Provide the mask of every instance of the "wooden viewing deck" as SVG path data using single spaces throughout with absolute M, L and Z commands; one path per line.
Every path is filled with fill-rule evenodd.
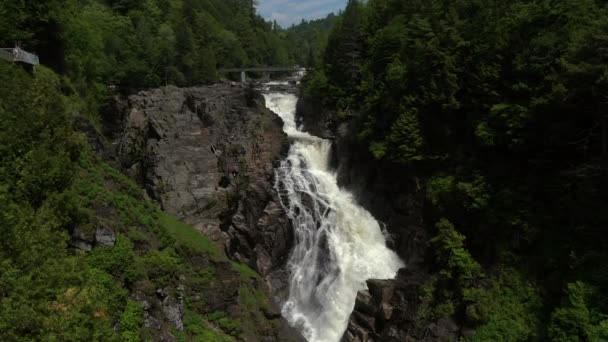
M 33 54 L 25 51 L 17 47 L 13 48 L 0 48 L 0 58 L 12 62 L 19 62 L 29 64 L 35 66 L 40 64 L 38 55 Z

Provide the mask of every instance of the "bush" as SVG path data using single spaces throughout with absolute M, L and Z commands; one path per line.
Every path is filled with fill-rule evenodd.
M 132 300 L 128 300 L 124 311 L 120 319 L 120 328 L 121 334 L 123 341 L 128 342 L 136 342 L 140 341 L 140 334 L 141 336 L 140 328 L 143 323 L 143 311 L 140 305 Z
M 563 305 L 555 310 L 551 316 L 551 323 L 548 329 L 549 338 L 553 341 L 558 342 L 575 342 L 582 341 L 599 342 L 608 340 L 608 315 L 602 314 L 595 309 L 589 301 L 594 291 L 585 283 L 578 281 L 573 283 L 568 284 L 566 291 Z

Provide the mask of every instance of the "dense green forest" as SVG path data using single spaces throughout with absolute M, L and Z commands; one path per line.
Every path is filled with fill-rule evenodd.
M 309 21 L 304 20 L 299 24 L 293 26 L 286 30 L 286 36 L 288 43 L 288 49 L 294 60 L 299 65 L 309 67 L 319 64 L 323 56 L 323 52 L 326 46 L 329 32 L 338 17 L 331 12 L 327 17 Z
M 435 236 L 431 241 L 435 255 L 432 277 L 425 288 L 425 303 L 419 315 L 430 320 L 448 316 L 477 331 L 471 341 L 608 341 L 608 279 L 606 242 L 608 237 L 608 9 L 604 0 L 524 0 L 506 1 L 484 0 L 370 0 L 366 2 L 351 0 L 333 28 L 322 60 L 307 78 L 304 94 L 319 98 L 336 113 L 336 121 L 353 118 L 358 140 L 369 152 L 370 158 L 401 167 L 404 176 L 415 178 L 426 195 L 425 221 Z
M 27 1 L 7 0 L 0 3 L 0 46 L 9 47 L 18 42 L 25 49 L 39 54 L 43 63 L 57 72 L 68 76 L 77 92 L 93 105 L 102 103 L 111 85 L 126 91 L 155 87 L 168 84 L 183 86 L 214 83 L 218 80 L 217 67 L 261 66 L 268 65 L 281 66 L 292 65 L 294 52 L 289 50 L 284 30 L 260 17 L 256 12 L 254 0 L 128 0 L 87 1 L 65 0 Z
M 138 185 L 110 166 L 93 151 L 84 136 L 74 128 L 76 122 L 86 122 L 101 131 L 100 112 L 117 92 L 127 94 L 141 89 L 169 84 L 188 86 L 218 82 L 217 67 L 272 65 L 290 65 L 294 62 L 283 31 L 256 15 L 254 0 L 117 0 L 97 1 L 55 0 L 37 1 L 3 0 L 0 4 L 0 47 L 10 47 L 19 44 L 26 50 L 39 54 L 42 63 L 33 74 L 14 64 L 0 61 L 0 267 L 0 341 L 42 340 L 55 341 L 136 341 L 153 339 L 155 331 L 143 329 L 143 307 L 133 299 L 134 294 L 158 299 L 158 289 L 174 289 L 184 301 L 183 330 L 170 332 L 180 341 L 232 341 L 249 332 L 272 328 L 262 313 L 269 304 L 258 282 L 258 275 L 246 266 L 229 261 L 220 250 L 204 236 L 159 209 L 157 205 L 145 197 Z M 204 309 L 206 289 L 217 281 L 220 268 L 223 276 L 238 279 L 237 296 L 244 306 L 238 317 L 221 311 L 209 312 Z M 110 227 L 117 237 L 113 246 L 95 248 L 89 253 L 76 252 L 68 247 L 75 233 L 85 237 L 97 234 L 99 227 Z M 178 296 L 172 292 L 161 296 Z

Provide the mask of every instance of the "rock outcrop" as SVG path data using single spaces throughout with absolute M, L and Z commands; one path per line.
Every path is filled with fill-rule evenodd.
M 266 108 L 263 96 L 253 88 L 227 84 L 220 84 L 215 86 L 191 88 L 168 87 L 140 92 L 113 106 L 122 113 L 121 132 L 116 132 L 118 119 L 111 116 L 106 119 L 105 135 L 114 141 L 114 163 L 128 175 L 139 183 L 149 197 L 158 202 L 163 209 L 189 224 L 224 248 L 226 255 L 233 260 L 246 264 L 262 275 L 261 287 L 272 290 L 274 302 L 263 313 L 272 331 L 262 331 L 246 340 L 260 340 L 269 341 L 298 340 L 298 334 L 290 329 L 280 315 L 278 307 L 287 288 L 287 274 L 285 267 L 293 239 L 291 227 L 274 190 L 274 168 L 287 153 L 290 144 L 282 130 L 283 120 Z M 218 278 L 205 289 L 205 310 L 210 312 L 221 311 L 240 317 L 243 309 L 240 303 L 240 281 L 231 264 L 211 261 Z M 143 313 L 146 327 L 163 330 L 168 321 L 176 330 L 182 327 L 183 304 L 177 288 L 157 290 L 156 298 L 141 291 L 139 302 L 150 307 Z M 99 240 L 105 243 L 108 239 L 102 233 Z M 203 265 L 210 261 L 200 260 Z M 263 330 L 267 327 L 254 327 Z
M 281 119 L 265 108 L 263 97 L 256 90 L 226 85 L 184 89 L 170 87 L 139 93 L 129 98 L 125 129 L 119 143 L 118 156 L 122 168 L 143 185 L 149 196 L 159 202 L 162 208 L 195 227 L 223 246 L 229 256 L 250 266 L 266 276 L 282 265 L 290 250 L 291 230 L 273 189 L 274 167 L 288 151 L 288 142 L 283 132 Z

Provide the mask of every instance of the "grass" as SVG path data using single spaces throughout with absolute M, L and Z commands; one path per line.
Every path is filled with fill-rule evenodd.
M 232 268 L 240 274 L 241 280 L 246 281 L 250 279 L 255 279 L 259 278 L 259 274 L 248 266 L 244 264 L 236 262 L 232 262 Z
M 184 315 L 184 331 L 174 331 L 174 334 L 179 342 L 193 341 L 194 342 L 231 342 L 235 339 L 226 335 L 220 331 L 214 330 L 206 320 L 200 315 L 192 311 L 187 310 Z
M 254 289 L 253 283 L 260 278 L 259 274 L 247 265 L 229 260 L 220 247 L 199 231 L 170 214 L 162 212 L 156 204 L 144 198 L 142 191 L 133 181 L 108 165 L 89 155 L 83 155 L 80 161 L 81 171 L 72 191 L 80 200 L 80 227 L 89 222 L 93 233 L 98 214 L 93 208 L 111 208 L 110 217 L 104 219 L 115 231 L 118 240 L 113 247 L 97 248 L 87 256 L 89 265 L 120 282 L 133 283 L 144 280 L 150 282 L 152 288 L 172 286 L 183 283 L 179 276 L 185 275 L 187 288 L 202 289 L 218 277 L 215 263 L 230 263 L 232 270 L 239 275 L 242 284 L 239 293 L 240 300 L 245 312 L 244 317 L 231 317 L 225 313 L 214 312 L 205 316 L 200 307 L 204 296 L 196 303 L 190 303 L 184 317 L 185 331 L 174 331 L 179 341 L 208 341 L 227 342 L 253 331 L 270 331 L 262 312 L 269 304 L 263 291 Z M 148 333 L 134 328 L 125 332 L 124 339 L 133 339 Z M 121 310 L 125 304 L 126 294 L 121 292 L 117 297 L 114 311 Z M 200 257 L 210 260 L 211 264 L 197 261 Z M 120 312 L 113 312 L 115 318 Z
M 210 256 L 215 261 L 225 261 L 225 258 L 217 246 L 207 237 L 190 226 L 180 221 L 172 215 L 165 213 L 161 213 L 160 217 L 160 221 L 175 240 L 179 244 L 186 246 L 195 251 L 200 253 L 204 253 Z
M 260 310 L 264 310 L 268 309 L 269 304 L 268 303 L 268 299 L 265 293 L 258 289 L 251 289 L 245 286 L 241 286 L 239 293 L 241 303 L 245 305 L 250 311 Z

